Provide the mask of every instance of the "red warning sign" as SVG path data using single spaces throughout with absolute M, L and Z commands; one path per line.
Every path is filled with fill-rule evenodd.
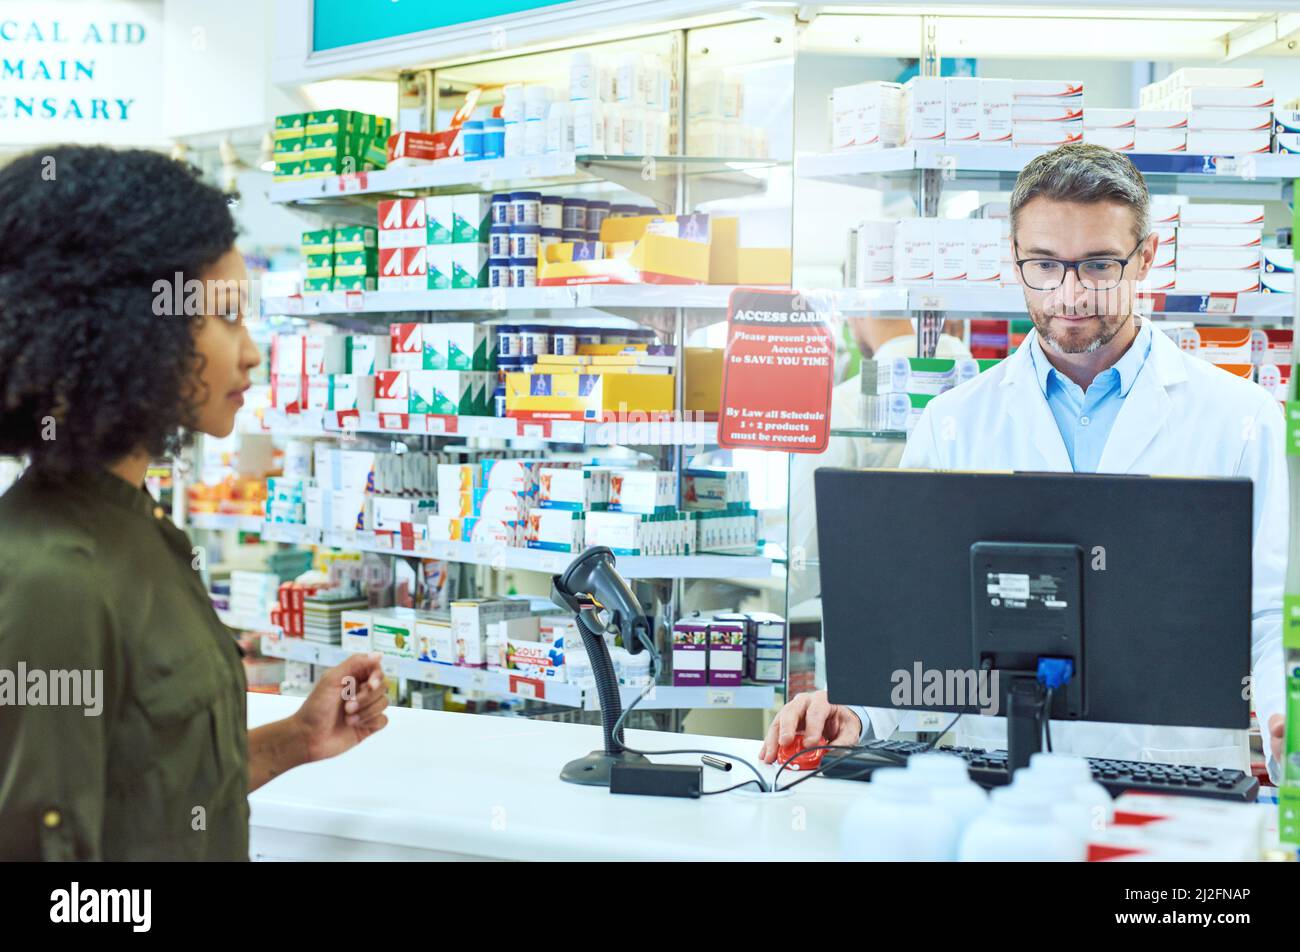
M 728 336 L 724 361 L 718 444 L 728 448 L 756 448 L 790 452 L 821 453 L 828 445 L 835 345 L 829 310 L 812 295 L 795 291 L 739 288 L 731 293 L 728 312 Z

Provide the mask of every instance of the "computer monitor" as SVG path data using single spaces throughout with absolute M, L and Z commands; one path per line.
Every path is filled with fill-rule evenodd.
M 915 692 L 900 705 L 897 673 L 999 671 L 1000 714 L 1010 714 L 1008 734 L 1011 768 L 1020 767 L 1037 747 L 1037 734 L 1018 718 L 1031 698 L 1040 658 L 1069 660 L 1074 672 L 1069 684 L 1051 696 L 1050 719 L 1243 729 L 1250 723 L 1244 684 L 1251 671 L 1252 483 L 1247 479 L 1203 479 L 1091 474 L 983 473 L 822 468 L 815 475 L 827 688 L 831 703 L 979 714 L 978 697 L 957 705 L 952 694 Z

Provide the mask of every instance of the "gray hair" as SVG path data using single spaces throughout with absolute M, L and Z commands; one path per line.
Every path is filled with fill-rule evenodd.
M 1031 160 L 1020 173 L 1010 199 L 1009 211 L 1013 235 L 1016 227 L 1020 210 L 1032 199 L 1040 197 L 1055 201 L 1085 203 L 1115 202 L 1130 207 L 1134 214 L 1134 237 L 1139 240 L 1148 236 L 1150 197 L 1144 178 L 1129 158 L 1121 153 L 1096 144 L 1073 143 L 1060 146 Z

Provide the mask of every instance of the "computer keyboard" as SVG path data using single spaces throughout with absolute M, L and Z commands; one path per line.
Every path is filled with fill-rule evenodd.
M 1103 785 L 1113 797 L 1125 792 L 1168 793 L 1244 802 L 1256 801 L 1259 791 L 1259 780 L 1241 770 L 1096 758 L 1088 758 L 1094 780 Z M 1006 751 L 990 751 L 979 748 L 943 746 L 935 749 L 966 759 L 970 778 L 985 789 L 1009 783 Z M 830 778 L 868 780 L 875 768 L 889 765 L 831 751 L 824 757 L 822 775 Z M 905 763 L 908 756 L 930 750 L 929 745 L 919 742 L 895 740 L 872 740 L 859 749 Z

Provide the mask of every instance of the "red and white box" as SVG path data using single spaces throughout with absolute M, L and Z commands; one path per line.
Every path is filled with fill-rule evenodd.
M 1022 101 L 1012 101 L 1012 122 L 1070 122 L 1083 119 L 1084 113 L 1081 100 L 1066 99 L 1045 105 L 1039 104 L 1026 104 Z
M 346 338 L 342 335 L 309 334 L 303 336 L 303 361 L 302 370 L 304 374 L 311 375 L 342 373 L 346 368 Z
M 395 370 L 416 370 L 423 369 L 423 337 L 420 323 L 394 323 L 389 325 L 390 337 L 389 367 Z
M 1189 111 L 1187 127 L 1189 131 L 1270 131 L 1273 123 L 1273 110 L 1268 108 L 1256 109 L 1199 108 Z
M 903 144 L 919 142 L 943 143 L 946 129 L 946 80 L 938 77 L 914 77 L 902 86 Z
M 1189 203 L 1181 209 L 1180 224 L 1193 226 L 1206 225 L 1223 225 L 1243 227 L 1263 227 L 1265 210 L 1263 204 L 1215 203 Z
M 409 413 L 409 381 L 407 371 L 395 370 L 376 371 L 374 395 L 374 408 L 377 413 Z
M 404 290 L 413 291 L 422 291 L 426 289 L 427 275 L 427 268 L 426 247 L 422 245 L 417 247 L 407 247 L 402 249 Z
M 1139 127 L 1135 132 L 1134 151 L 1141 153 L 1171 153 L 1187 151 L 1187 133 L 1180 131 L 1143 129 Z
M 306 379 L 301 373 L 287 373 L 271 375 L 271 406 L 286 414 L 295 414 L 303 411 L 306 400 Z
M 378 291 L 400 291 L 405 289 L 404 270 L 404 253 L 407 249 L 397 246 L 380 248 L 378 254 Z
M 1083 141 L 1084 131 L 1080 120 L 1058 122 L 1037 122 L 1031 121 L 1013 122 L 1012 141 L 1015 146 L 1051 146 L 1079 142 Z
M 1251 154 L 1270 153 L 1272 146 L 1272 137 L 1269 131 L 1227 132 L 1194 131 L 1187 134 L 1187 151 L 1197 154 L 1233 156 Z
M 1096 108 L 1090 107 L 1083 110 L 1082 115 L 1085 129 L 1110 129 L 1131 128 L 1135 127 L 1135 109 Z
M 1178 269 L 1174 291 L 1196 294 L 1209 293 L 1248 293 L 1260 291 L 1259 271 L 1244 271 L 1217 269 L 1189 270 Z
M 1292 364 L 1288 363 L 1283 364 L 1264 364 L 1259 366 L 1257 372 L 1257 382 L 1263 387 L 1276 399 L 1280 401 L 1286 401 Z
M 302 374 L 304 365 L 304 335 L 296 334 L 275 334 L 272 338 L 270 369 L 271 375 Z
M 1152 269 L 1174 268 L 1177 264 L 1177 247 L 1176 243 L 1158 243 L 1156 252 L 1152 265 Z
M 389 137 L 387 144 L 389 169 L 407 166 L 424 165 L 452 156 L 452 146 L 460 142 L 459 133 L 461 129 L 457 128 L 434 133 L 420 132 L 401 132 Z
M 981 107 L 981 80 L 976 78 L 947 78 L 945 88 L 946 105 L 945 140 L 947 144 L 962 143 L 974 144 L 980 141 Z
M 1135 127 L 1140 130 L 1186 130 L 1188 123 L 1188 115 L 1187 111 L 1171 110 L 1138 109 L 1135 113 Z
M 1241 226 L 1211 225 L 1188 226 L 1180 223 L 1177 229 L 1177 242 L 1182 247 L 1194 247 L 1253 248 L 1257 250 L 1261 247 L 1263 230 L 1259 227 Z
M 1013 98 L 1019 100 L 1049 98 L 1059 99 L 1064 98 L 1083 97 L 1084 87 L 1082 81 L 1052 80 L 1022 80 L 1018 79 L 1013 81 Z
M 1143 290 L 1151 292 L 1158 291 L 1169 291 L 1174 289 L 1176 278 L 1176 269 L 1172 267 L 1152 267 L 1142 285 Z
M 1185 271 L 1220 270 L 1259 271 L 1260 256 L 1258 249 L 1250 247 L 1238 248 L 1219 248 L 1188 245 L 1178 249 L 1176 257 L 1176 265 Z
M 323 411 L 329 409 L 330 401 L 330 376 L 323 374 L 313 374 L 306 376 L 306 398 L 305 409 L 311 411 Z
M 408 247 L 423 246 L 426 242 L 426 223 L 425 204 L 423 199 L 397 199 L 381 201 L 378 206 L 378 245 L 380 249 L 391 247 Z
M 979 140 L 981 145 L 1000 144 L 1010 144 L 1012 135 L 1012 125 L 1013 81 L 1009 79 L 981 79 L 980 84 Z
M 1121 128 L 1089 128 L 1085 127 L 1083 133 L 1083 142 L 1101 146 L 1117 151 L 1134 151 L 1136 142 L 1136 131 L 1133 127 Z
M 1288 329 L 1257 329 L 1252 332 L 1252 362 L 1258 365 L 1277 365 L 1289 368 L 1293 358 L 1293 331 Z

